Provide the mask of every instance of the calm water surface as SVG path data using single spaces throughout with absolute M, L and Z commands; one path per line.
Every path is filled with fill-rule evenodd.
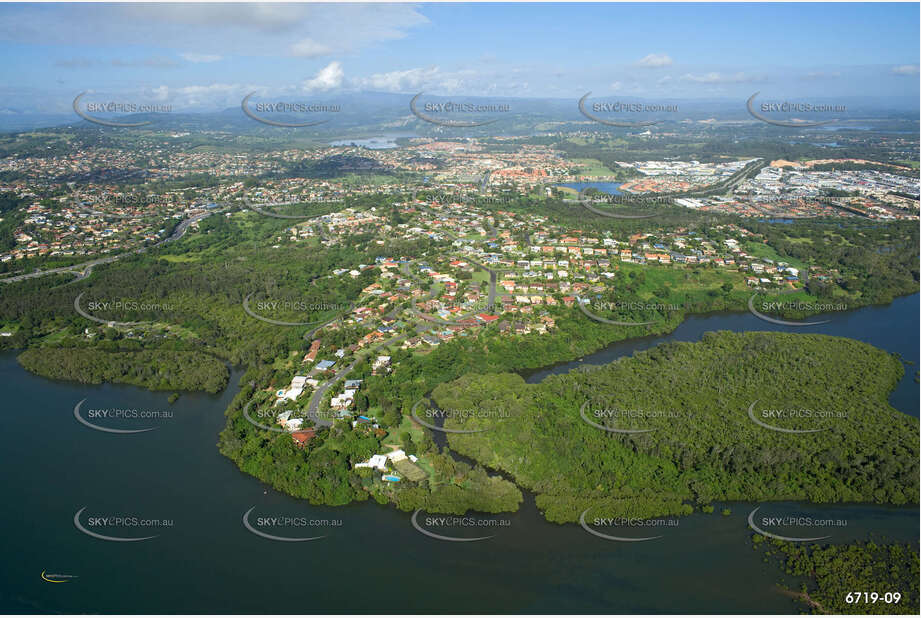
M 451 543 L 425 537 L 411 527 L 409 514 L 369 502 L 342 508 L 314 507 L 266 488 L 217 452 L 216 441 L 241 373 L 234 372 L 229 389 L 217 396 L 185 395 L 170 406 L 166 394 L 113 385 L 89 386 L 45 380 L 21 370 L 12 352 L 0 354 L 0 385 L 3 393 L 0 462 L 4 471 L 5 507 L 0 512 L 4 560 L 0 562 L 0 612 L 237 613 L 382 612 L 575 612 L 790 613 L 802 608 L 775 590 L 780 574 L 750 547 L 746 516 L 754 505 L 733 504 L 731 516 L 694 514 L 661 533 L 664 538 L 642 543 L 617 543 L 595 538 L 576 526 L 545 523 L 528 495 L 520 512 L 499 516 L 510 524 L 490 531 L 494 538 L 474 543 Z M 837 334 L 863 340 L 918 362 L 918 295 L 888 305 L 832 316 L 832 324 L 801 330 Z M 917 540 L 918 508 L 888 508 L 859 505 L 824 507 L 779 503 L 768 505 L 772 513 L 805 512 L 847 520 L 848 527 L 833 531 L 835 542 L 874 535 L 891 540 Z M 706 330 L 775 330 L 774 326 L 746 314 L 691 318 L 669 336 L 618 344 L 583 360 L 598 364 L 669 339 L 695 340 Z M 341 525 L 321 528 L 324 539 L 300 543 L 268 541 L 245 530 L 241 517 L 252 506 L 256 516 L 339 520 Z M 154 431 L 128 435 L 107 434 L 82 426 L 73 416 L 74 405 L 85 398 L 81 412 L 103 408 L 172 411 L 172 418 L 116 421 L 95 419 L 99 425 L 126 428 L 157 427 Z M 140 542 L 107 542 L 80 533 L 73 523 L 75 513 L 86 506 L 80 522 L 90 530 L 112 533 L 112 528 L 91 527 L 91 518 L 113 516 L 164 520 L 159 528 L 118 527 L 123 536 L 159 535 Z M 912 366 L 892 397 L 893 406 L 917 415 L 918 387 L 912 377 L 918 366 Z M 265 529 L 286 536 L 313 536 L 317 528 Z M 42 581 L 41 572 L 77 576 L 60 585 Z M 572 363 L 530 375 L 531 381 L 580 365 Z

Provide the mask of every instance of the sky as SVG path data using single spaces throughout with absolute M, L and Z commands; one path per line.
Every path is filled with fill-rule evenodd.
M 592 90 L 594 96 L 623 95 L 651 100 L 746 98 L 757 90 L 769 96 L 823 100 L 859 96 L 919 98 L 919 3 L 667 4 L 484 4 L 92 4 L 0 4 L 0 111 L 66 112 L 79 92 L 107 93 L 135 101 L 170 103 L 176 110 L 205 111 L 237 106 L 247 93 L 301 100 L 359 92 L 415 94 L 577 98 Z

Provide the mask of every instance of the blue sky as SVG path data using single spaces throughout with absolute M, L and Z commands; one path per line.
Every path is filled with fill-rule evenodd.
M 131 4 L 0 5 L 0 85 L 5 107 L 50 112 L 66 111 L 76 93 L 86 90 L 129 96 L 136 100 L 168 102 L 180 109 L 209 110 L 238 105 L 242 96 L 254 90 L 265 96 L 315 97 L 359 91 L 576 98 L 590 90 L 597 96 L 616 94 L 654 99 L 745 98 L 757 90 L 775 97 L 828 98 L 862 96 L 918 98 L 919 10 L 918 3 L 877 4 L 612 4 L 322 4 L 318 5 L 186 4 L 151 5 Z

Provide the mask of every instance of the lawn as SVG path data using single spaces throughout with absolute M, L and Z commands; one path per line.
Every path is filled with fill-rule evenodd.
M 754 242 L 750 241 L 745 243 L 744 250 L 751 255 L 760 258 L 772 260 L 776 262 L 781 261 L 785 262 L 798 269 L 803 270 L 807 268 L 807 264 L 795 258 L 780 256 L 773 247 L 761 242 Z
M 577 158 L 572 161 L 581 167 L 577 173 L 586 176 L 609 176 L 614 175 L 614 172 L 596 159 L 586 158 Z

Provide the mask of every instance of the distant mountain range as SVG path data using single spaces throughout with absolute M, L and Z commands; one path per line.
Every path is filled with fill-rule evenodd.
M 254 114 L 271 120 L 290 123 L 325 120 L 323 124 L 296 129 L 282 128 L 261 123 L 247 116 L 238 105 L 219 111 L 173 111 L 168 113 L 123 115 L 91 114 L 95 117 L 122 122 L 150 122 L 147 128 L 171 131 L 227 131 L 236 134 L 261 134 L 267 131 L 308 131 L 319 136 L 333 137 L 363 133 L 438 135 L 458 133 L 458 127 L 446 127 L 426 122 L 414 116 L 410 109 L 411 94 L 373 93 L 357 93 L 307 99 L 286 97 L 281 100 L 286 103 L 307 102 L 311 104 L 340 106 L 339 112 L 293 113 L 260 113 L 255 110 L 258 102 L 275 102 L 270 99 L 252 99 L 249 107 Z M 588 119 L 578 110 L 579 99 L 534 99 L 499 97 L 437 96 L 425 94 L 418 98 L 416 109 L 424 114 L 426 103 L 469 103 L 481 105 L 508 105 L 508 112 L 487 112 L 472 114 L 426 114 L 435 117 L 466 121 L 494 121 L 482 127 L 464 127 L 464 133 L 469 135 L 522 134 L 560 130 L 574 130 L 604 126 Z M 676 123 L 710 121 L 714 123 L 755 121 L 746 109 L 744 100 L 718 99 L 707 100 L 651 99 L 623 96 L 593 96 L 586 100 L 586 107 L 591 113 L 593 103 L 639 103 L 677 106 L 678 112 L 615 114 L 597 113 L 605 118 L 635 121 L 658 121 L 663 128 Z M 863 97 L 829 100 L 814 99 L 809 102 L 847 106 L 846 114 L 830 114 L 844 125 L 851 123 L 865 125 L 867 120 L 909 122 L 918 120 L 918 100 L 910 97 L 900 99 Z M 0 132 L 30 131 L 34 129 L 92 124 L 72 113 L 35 113 L 23 108 L 0 108 Z

